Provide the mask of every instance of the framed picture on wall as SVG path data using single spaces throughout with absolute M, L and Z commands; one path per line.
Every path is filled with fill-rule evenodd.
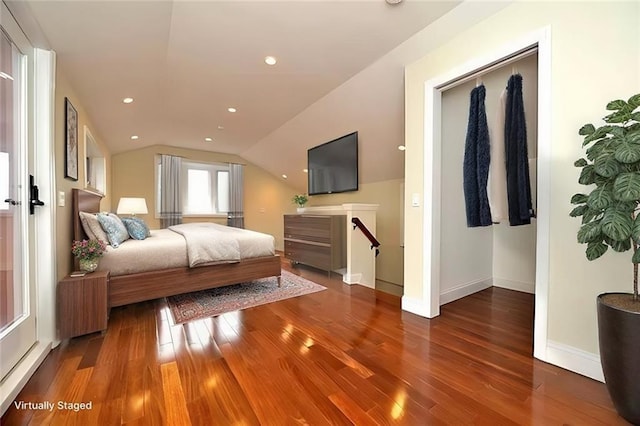
M 65 120 L 66 124 L 65 139 L 65 178 L 77 181 L 78 179 L 78 121 L 77 112 L 68 98 L 65 98 Z

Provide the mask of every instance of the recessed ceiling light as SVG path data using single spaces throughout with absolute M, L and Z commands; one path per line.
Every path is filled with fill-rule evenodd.
M 126 104 L 129 104 L 133 102 L 134 100 L 134 99 L 130 97 L 125 97 L 127 98 L 124 98 L 122 102 Z
M 403 145 L 399 145 L 398 148 L 400 151 L 405 151 L 406 149 L 407 148 Z
M 220 125 L 218 125 L 217 128 L 219 130 L 223 130 L 224 128 L 224 126 Z
M 306 169 L 303 169 L 303 171 L 304 173 L 308 173 L 308 169 L 304 168 Z
M 233 107 L 229 107 L 227 110 L 228 110 L 228 112 L 234 113 L 238 110 L 237 109 Z
M 287 179 L 287 175 L 286 174 L 282 174 L 282 177 L 285 179 Z
M 131 138 L 132 140 L 136 140 L 139 139 L 139 136 L 135 135 L 132 135 Z
M 204 140 L 207 142 L 211 142 L 212 140 L 212 138 L 208 137 L 207 136 Z
M 264 59 L 265 63 L 269 65 L 274 65 L 277 63 L 277 59 L 275 57 L 271 56 L 266 56 Z

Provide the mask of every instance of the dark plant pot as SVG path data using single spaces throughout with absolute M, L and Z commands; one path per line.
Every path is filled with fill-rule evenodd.
M 598 296 L 597 301 L 598 324 L 600 356 L 607 388 L 617 411 L 623 418 L 635 425 L 640 425 L 640 313 L 631 311 L 617 306 L 612 306 L 606 296 L 623 295 L 625 293 L 606 293 Z M 629 294 L 629 299 L 633 296 Z

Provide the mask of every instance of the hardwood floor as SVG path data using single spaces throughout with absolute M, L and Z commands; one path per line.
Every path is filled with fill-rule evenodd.
M 106 334 L 97 333 L 69 340 L 53 350 L 15 401 L 29 403 L 52 402 L 54 410 L 17 409 L 14 403 L 1 420 L 2 425 L 76 424 L 81 425 L 173 425 L 406 424 L 416 425 L 461 424 L 501 425 L 522 424 L 622 425 L 627 423 L 617 416 L 603 384 L 532 359 L 533 296 L 494 287 L 442 307 L 442 316 L 431 321 L 400 310 L 400 298 L 358 286 L 344 285 L 336 275 L 329 279 L 324 272 L 300 266 L 292 270 L 285 262 L 283 267 L 325 286 L 329 290 L 182 325 L 174 325 L 164 301 L 156 300 L 112 309 Z M 91 403 L 91 408 L 77 411 L 60 409 L 57 402 Z

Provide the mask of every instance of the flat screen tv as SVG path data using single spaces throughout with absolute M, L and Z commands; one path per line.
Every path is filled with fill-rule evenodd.
M 308 150 L 308 191 L 309 195 L 327 194 L 352 191 L 358 190 L 358 131 L 349 134 L 312 148 Z

